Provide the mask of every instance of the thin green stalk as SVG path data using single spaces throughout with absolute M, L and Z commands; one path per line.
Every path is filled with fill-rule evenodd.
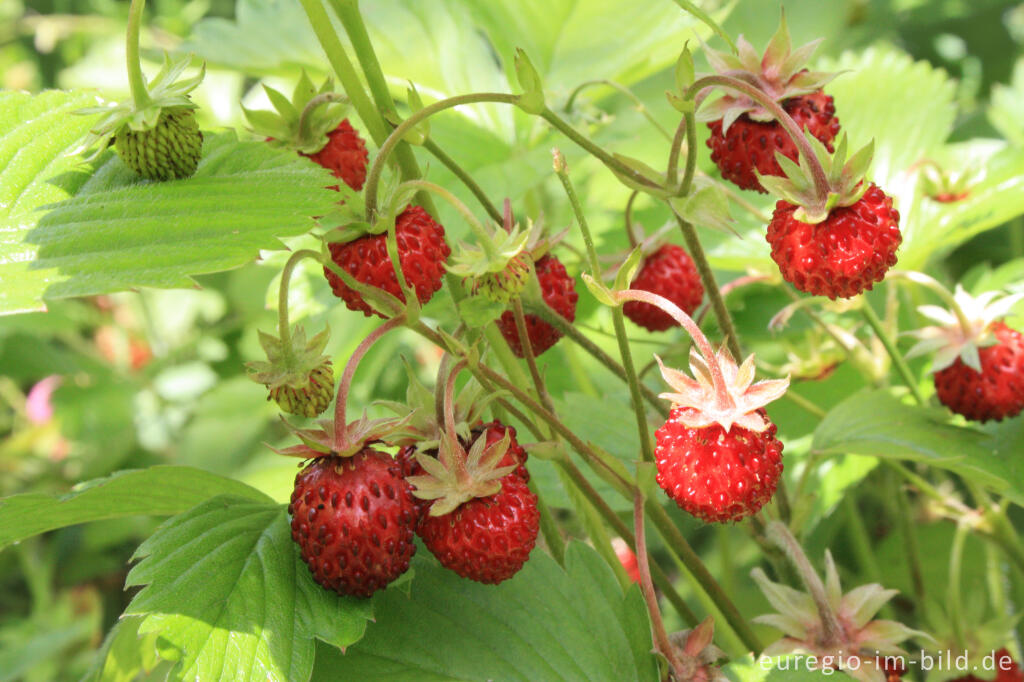
M 467 206 L 448 190 L 440 185 L 424 180 L 410 180 L 402 183 L 400 187 L 414 188 L 435 194 L 441 197 L 454 208 L 465 220 L 478 240 L 479 244 L 489 256 L 494 256 L 494 248 L 491 235 Z
M 320 0 L 299 0 L 303 7 L 313 30 L 334 71 L 357 113 L 376 144 L 380 146 L 387 137 L 388 127 L 365 91 L 356 71 L 348 57 L 345 48 L 335 32 L 331 21 Z
M 819 418 L 823 418 L 827 415 L 826 411 L 815 404 L 806 398 L 796 393 L 791 388 L 782 396 L 797 405 L 809 413 Z
M 926 596 L 920 550 L 916 527 L 908 493 L 897 480 L 891 479 L 890 485 L 895 488 L 892 496 L 898 506 L 898 512 L 897 517 L 907 554 L 911 581 L 915 597 L 915 604 L 924 605 Z
M 432 140 L 428 139 L 423 144 L 424 148 L 436 158 L 458 178 L 474 196 L 492 219 L 496 222 L 501 223 L 503 218 L 502 214 L 486 195 L 482 188 L 478 185 L 472 175 L 464 169 L 451 157 Z
M 555 520 L 552 511 L 543 498 L 538 489 L 535 481 L 530 481 L 529 486 L 532 492 L 536 495 L 538 511 L 540 516 L 540 530 L 550 553 L 560 566 L 564 564 L 565 550 L 565 541 Z
M 605 79 L 597 79 L 583 82 L 574 89 L 567 100 L 564 110 L 566 114 L 571 113 L 576 97 L 586 88 L 598 85 L 602 85 L 610 87 L 625 95 L 633 104 L 635 109 L 645 117 L 667 140 L 671 140 L 671 133 L 656 120 L 641 100 L 628 88 L 616 82 Z
M 696 145 L 696 125 L 695 114 L 691 112 L 684 115 L 678 126 L 671 145 L 666 175 L 668 184 L 673 184 L 678 176 L 678 161 L 684 141 L 687 146 L 687 156 L 684 171 L 684 177 L 675 193 L 677 197 L 689 194 L 696 167 L 697 150 Z
M 899 352 L 892 339 L 886 331 L 882 323 L 868 301 L 864 300 L 861 310 L 864 317 L 884 346 L 898 372 L 914 398 L 919 405 L 924 405 L 926 401 L 921 393 L 917 383 L 903 357 Z
M 521 300 L 518 296 L 512 301 L 512 308 L 516 327 L 525 360 L 536 391 L 543 405 L 554 415 L 555 409 L 538 368 L 527 328 Z
M 415 126 L 429 117 L 442 111 L 466 104 L 491 102 L 496 103 L 516 104 L 519 96 L 501 93 L 471 93 L 441 100 L 425 107 L 414 113 L 393 129 L 381 144 L 377 155 L 369 170 L 364 188 L 367 220 L 372 221 L 377 213 L 377 197 L 378 187 L 385 163 L 390 155 L 403 141 L 404 135 Z
M 136 110 L 141 110 L 152 103 L 141 68 L 139 49 L 139 40 L 143 10 L 145 5 L 145 0 L 132 0 L 129 12 L 126 41 L 126 60 L 127 72 L 133 105 Z
M 551 109 L 547 108 L 539 115 L 546 121 L 579 146 L 595 157 L 611 170 L 618 174 L 629 178 L 638 184 L 655 189 L 663 189 L 658 185 L 653 183 L 637 171 L 614 157 L 598 145 L 581 134 L 567 122 Z
M 712 270 L 695 229 L 693 225 L 676 214 L 676 219 L 681 229 L 689 251 L 696 265 L 706 292 L 712 305 L 712 309 L 730 351 L 737 362 L 742 361 L 743 357 L 736 330 Z
M 697 18 L 707 26 L 717 35 L 727 43 L 733 52 L 737 52 L 737 47 L 728 34 L 704 11 L 699 7 L 688 0 L 673 0 L 677 5 L 686 12 Z
M 882 578 L 878 563 L 874 555 L 868 533 L 853 495 L 844 495 L 842 503 L 846 514 L 847 526 L 852 547 L 862 570 L 871 582 L 882 583 Z
M 397 119 L 398 113 L 358 7 L 358 0 L 329 0 L 348 35 L 369 87 L 377 108 L 383 115 L 384 119 Z M 420 169 L 410 144 L 402 142 L 394 151 L 403 179 L 408 180 L 421 178 Z M 421 192 L 418 196 L 418 200 L 429 213 L 436 216 L 436 210 L 430 197 Z
M 746 647 L 754 653 L 755 657 L 760 654 L 763 647 L 747 621 L 730 598 L 711 574 L 663 508 L 655 502 L 649 500 L 646 506 L 648 514 L 663 538 L 672 550 L 680 559 L 703 591 L 709 596 L 728 624 L 740 638 Z
M 653 462 L 654 458 L 646 413 L 644 409 L 643 398 L 624 323 L 621 306 L 617 306 L 612 309 L 613 322 L 630 393 L 636 419 L 642 454 L 644 461 Z M 563 187 L 572 207 L 585 242 L 590 267 L 594 278 L 600 282 L 601 276 L 601 269 L 591 232 L 580 202 L 569 177 L 565 161 L 557 148 L 554 152 L 554 169 Z
M 969 532 L 969 526 L 965 523 L 958 523 L 950 553 L 949 568 L 949 619 L 953 630 L 954 640 L 959 649 L 966 650 L 966 639 L 962 621 L 963 607 L 961 592 L 963 553 L 966 539 Z
M 291 357 L 292 353 L 288 303 L 288 294 L 290 279 L 296 265 L 304 258 L 313 258 L 319 262 L 321 253 L 308 249 L 304 249 L 295 252 L 290 256 L 282 270 L 279 288 L 278 305 L 279 327 L 279 336 L 285 357 Z
M 539 317 L 575 343 L 618 377 L 624 382 L 629 383 L 626 371 L 621 365 L 594 343 L 574 325 L 568 322 L 554 311 L 545 305 L 533 305 L 528 307 L 528 312 Z M 645 400 L 662 416 L 667 418 L 669 411 L 666 401 L 660 399 L 647 385 L 641 384 L 641 391 Z

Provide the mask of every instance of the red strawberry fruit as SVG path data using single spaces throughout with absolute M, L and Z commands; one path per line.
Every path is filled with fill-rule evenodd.
M 342 594 L 365 597 L 386 586 L 408 569 L 410 560 L 415 551 L 414 534 L 415 508 L 409 484 L 401 477 L 398 467 L 389 455 L 367 447 L 351 458 L 328 455 L 316 458 L 297 475 L 289 507 L 293 540 L 299 545 L 302 557 L 318 584 Z
M 501 465 L 507 458 L 512 432 L 507 428 L 498 441 L 493 443 L 488 429 L 475 439 L 468 453 L 453 434 L 446 433 L 442 439 L 437 460 L 421 453 L 416 458 L 424 473 L 409 477 L 416 497 L 431 501 L 428 515 L 421 520 L 417 530 L 427 547 L 443 565 L 464 577 L 485 583 L 495 584 L 511 577 L 523 566 L 534 546 L 539 529 L 537 498 L 515 472 L 517 464 Z
M 941 403 L 966 418 L 982 422 L 1016 416 L 1024 409 L 1024 335 L 1000 321 L 1024 295 L 1003 296 L 991 291 L 974 298 L 959 286 L 949 302 L 955 304 L 952 311 L 936 306 L 921 306 L 918 312 L 939 323 L 911 333 L 921 341 L 908 353 L 908 358 L 935 351 L 932 368 L 937 395 Z
M 310 154 L 301 153 L 329 171 L 355 191 L 361 190 L 366 178 L 368 159 L 366 144 L 346 118 L 339 123 L 336 128 L 327 133 L 328 143 L 318 151 Z
M 422 207 L 409 205 L 396 219 L 395 233 L 400 263 L 407 282 L 414 290 L 420 303 L 425 304 L 442 285 L 445 263 L 450 253 L 443 227 L 432 219 Z M 330 253 L 335 264 L 361 283 L 384 290 L 404 302 L 404 298 L 387 250 L 385 234 L 371 234 L 359 237 L 349 242 L 329 244 Z M 363 312 L 367 317 L 373 314 L 384 315 L 370 307 L 360 294 L 349 286 L 329 268 L 325 267 L 324 271 L 335 295 L 341 298 L 349 309 Z
M 692 314 L 701 303 L 704 291 L 698 272 L 691 258 L 682 247 L 672 244 L 665 244 L 647 257 L 631 284 L 632 289 L 648 291 L 663 296 L 688 314 Z M 678 325 L 672 317 L 654 305 L 638 301 L 627 301 L 623 307 L 623 314 L 637 324 L 651 331 L 663 331 Z
M 663 377 L 676 392 L 660 395 L 673 403 L 668 420 L 657 430 L 655 454 L 658 483 L 682 509 L 707 522 L 736 521 L 756 513 L 774 494 L 783 469 L 781 458 L 783 445 L 775 436 L 777 430 L 762 407 L 782 395 L 788 386 L 788 380 L 763 381 L 753 385 L 754 371 L 752 355 L 739 367 L 723 347 L 713 358 L 706 358 L 693 349 L 690 364 L 695 380 L 678 371 L 661 366 Z
M 573 280 L 557 257 L 547 254 L 538 259 L 534 265 L 543 299 L 552 310 L 569 322 L 574 321 L 576 304 L 578 299 Z M 553 346 L 561 337 L 561 333 L 535 315 L 527 314 L 525 318 L 527 332 L 534 355 L 540 355 Z M 517 357 L 525 357 L 512 311 L 505 311 L 498 322 L 501 333 Z
M 763 56 L 759 55 L 748 42 L 740 37 L 738 55 L 706 49 L 709 61 L 718 74 L 740 78 L 754 86 L 786 111 L 801 131 L 807 130 L 830 151 L 840 128 L 832 98 L 820 90 L 835 75 L 808 71 L 804 65 L 813 52 L 814 43 L 792 50 L 784 16 L 778 30 L 769 43 Z M 711 134 L 707 141 L 712 159 L 725 178 L 741 188 L 765 192 L 757 174 L 780 176 L 784 173 L 776 158 L 777 153 L 795 161 L 798 157 L 797 147 L 788 133 L 763 104 L 746 95 L 730 91 L 726 95 L 700 110 L 698 116 L 708 122 Z
M 896 251 L 902 240 L 899 228 L 899 213 L 893 208 L 892 199 L 872 183 L 859 199 L 852 204 L 833 209 L 822 221 L 815 223 L 806 222 L 798 217 L 800 206 L 783 200 L 778 202 L 767 231 L 767 239 L 771 247 L 771 257 L 778 265 L 783 278 L 802 291 L 831 298 L 849 298 L 873 287 L 897 261 Z
M 497 584 L 515 575 L 526 561 L 535 544 L 539 528 L 539 516 L 536 497 L 519 477 L 513 474 L 501 478 L 501 491 L 491 496 L 474 498 L 461 504 L 455 510 L 440 516 L 425 516 L 417 531 L 427 547 L 442 564 L 459 575 L 482 583 Z

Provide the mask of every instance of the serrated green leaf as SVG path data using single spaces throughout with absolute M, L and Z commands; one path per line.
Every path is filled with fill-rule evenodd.
M 685 198 L 674 198 L 670 202 L 675 211 L 686 220 L 694 225 L 734 234 L 733 219 L 729 210 L 729 198 L 720 185 L 708 183 L 699 183 L 695 191 Z
M 519 574 L 498 586 L 488 586 L 465 580 L 446 570 L 425 554 L 417 558 L 417 577 L 409 597 L 388 592 L 376 603 L 376 622 L 364 639 L 342 654 L 335 649 L 319 646 L 314 680 L 483 680 L 658 680 L 644 604 L 637 588 L 623 593 L 610 568 L 594 550 L 576 541 L 567 546 L 564 570 L 546 554 L 536 550 Z
M 506 308 L 505 304 L 491 300 L 484 296 L 478 295 L 465 298 L 458 303 L 459 314 L 463 321 L 471 328 L 482 328 L 500 317 Z
M 313 665 L 315 638 L 341 648 L 359 640 L 373 614 L 372 601 L 346 598 L 327 591 L 314 583 L 290 536 L 289 520 L 283 506 L 221 495 L 167 521 L 138 550 L 135 557 L 142 559 L 129 573 L 125 586 L 143 586 L 124 613 L 144 617 L 139 633 L 159 632 L 160 641 L 177 650 L 180 660 L 172 676 L 183 679 L 220 679 L 288 682 L 308 679 Z
M 950 424 L 944 411 L 907 405 L 882 389 L 858 392 L 833 408 L 814 431 L 812 451 L 823 455 L 852 454 L 919 462 L 952 471 L 1019 504 L 1024 504 L 1024 469 L 1013 451 L 994 441 L 985 432 Z
M 192 287 L 190 276 L 235 268 L 255 259 L 261 249 L 281 248 L 280 238 L 302 234 L 313 227 L 312 216 L 330 212 L 338 195 L 326 188 L 334 180 L 326 170 L 290 152 L 257 141 L 240 142 L 233 133 L 207 134 L 199 169 L 191 179 L 155 183 L 138 180 L 111 151 L 102 155 L 92 172 L 63 157 L 81 134 L 84 119 L 68 115 L 68 109 L 81 105 L 83 96 L 47 93 L 36 97 L 15 93 L 0 98 L 0 148 L 11 150 L 0 180 L 0 194 L 5 195 L 4 240 L 0 245 L 0 313 L 42 309 L 44 299 L 97 294 L 138 287 Z M 57 140 L 28 153 L 12 154 L 36 135 Z M 34 210 L 46 202 L 45 210 Z
M 0 548 L 34 535 L 58 528 L 94 521 L 136 515 L 168 515 L 180 513 L 213 496 L 228 494 L 264 501 L 270 500 L 264 494 L 240 482 L 194 468 L 177 466 L 155 466 L 145 469 L 120 471 L 108 477 L 80 484 L 77 489 L 64 495 L 54 495 L 31 493 L 15 495 L 0 499 Z

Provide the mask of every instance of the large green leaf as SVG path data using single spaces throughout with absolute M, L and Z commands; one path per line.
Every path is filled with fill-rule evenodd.
M 288 517 L 283 506 L 222 495 L 168 520 L 137 550 L 135 558 L 141 560 L 128 575 L 126 587 L 144 585 L 124 614 L 146 617 L 139 627 L 139 634 L 158 632 L 161 643 L 173 648 L 179 662 L 172 676 L 177 679 L 300 682 L 309 678 L 313 665 L 315 637 L 336 647 L 346 647 L 362 637 L 368 619 L 373 618 L 373 601 L 341 597 L 314 583 L 290 536 Z
M 1024 504 L 1024 469 L 1020 461 L 1020 445 L 1000 443 L 984 432 L 950 423 L 944 412 L 905 404 L 885 390 L 861 391 L 832 409 L 814 432 L 812 451 L 826 455 L 853 454 L 920 462 L 952 471 L 1010 499 L 1018 504 Z
M 80 484 L 76 490 L 64 495 L 30 493 L 15 495 L 0 499 L 0 548 L 34 535 L 62 527 L 88 522 L 134 515 L 170 515 L 180 513 L 216 495 L 230 494 L 254 500 L 269 500 L 264 494 L 240 482 L 194 468 L 175 466 L 156 466 L 146 469 L 120 471 L 108 477 Z
M 658 679 L 646 612 L 638 588 L 632 588 L 624 595 L 611 570 L 594 550 L 577 542 L 568 545 L 564 570 L 547 555 L 536 549 L 519 575 L 497 586 L 487 586 L 460 578 L 427 557 L 420 557 L 410 597 L 389 591 L 376 604 L 376 622 L 365 638 L 342 655 L 338 650 L 320 646 L 314 680 L 333 680 L 485 680 L 654 680 Z
M 138 180 L 111 151 L 104 154 L 91 169 L 68 155 L 91 121 L 69 113 L 88 102 L 81 94 L 47 93 L 34 97 L 18 93 L 0 95 L 0 161 L 7 162 L 0 176 L 0 214 L 4 236 L 0 246 L 0 313 L 43 308 L 43 299 L 103 293 L 142 286 L 169 287 L 193 286 L 190 276 L 238 267 L 257 258 L 260 249 L 282 248 L 279 238 L 301 234 L 313 227 L 311 216 L 328 213 L 336 200 L 327 171 L 298 156 L 256 141 L 240 142 L 233 133 L 207 134 L 200 166 L 191 179 L 159 183 Z

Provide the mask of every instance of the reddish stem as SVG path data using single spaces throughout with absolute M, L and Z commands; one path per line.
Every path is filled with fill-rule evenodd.
M 389 331 L 404 324 L 406 316 L 400 315 L 389 320 L 371 332 L 357 347 L 347 362 L 338 388 L 334 421 L 334 440 L 335 449 L 343 449 L 346 426 L 346 416 L 347 398 L 353 377 L 360 361 L 377 340 Z
M 732 400 L 714 350 L 710 343 L 694 320 L 674 303 L 659 295 L 647 291 L 630 289 L 613 292 L 613 297 L 620 303 L 631 300 L 643 302 L 657 307 L 675 319 L 687 332 L 691 336 L 703 355 L 710 370 L 717 397 L 721 405 L 728 405 Z
M 638 490 L 634 493 L 634 521 L 635 549 L 641 588 L 651 620 L 651 625 L 655 647 L 659 650 L 669 663 L 677 679 L 686 679 L 682 674 L 682 667 L 677 659 L 675 650 L 670 641 L 666 632 L 651 577 L 649 559 L 647 551 L 644 517 L 644 501 L 642 493 Z

